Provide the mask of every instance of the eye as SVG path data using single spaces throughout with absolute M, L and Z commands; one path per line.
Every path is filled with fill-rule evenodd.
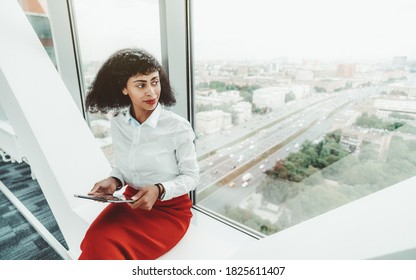
M 141 89 L 145 87 L 146 85 L 143 83 L 139 84 L 137 84 L 136 87 Z
M 152 85 L 155 86 L 159 84 L 159 81 L 157 80 L 153 81 L 152 80 Z

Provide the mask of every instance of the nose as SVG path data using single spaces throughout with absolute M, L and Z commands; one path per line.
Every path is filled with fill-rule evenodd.
M 147 89 L 146 94 L 148 96 L 153 96 L 155 93 L 154 89 L 152 87 L 148 87 L 148 91 Z

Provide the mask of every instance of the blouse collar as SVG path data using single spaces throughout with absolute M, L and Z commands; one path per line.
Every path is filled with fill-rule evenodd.
M 131 105 L 129 105 L 124 113 L 124 115 L 125 119 L 128 124 L 132 124 L 137 127 L 141 125 L 145 125 L 146 124 L 153 128 L 155 128 L 156 127 L 162 111 L 162 107 L 160 103 L 158 103 L 158 104 L 154 110 L 151 114 L 147 119 L 146 121 L 141 124 L 130 114 Z

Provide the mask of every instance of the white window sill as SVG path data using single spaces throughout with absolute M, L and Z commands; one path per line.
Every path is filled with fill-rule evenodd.
M 182 240 L 170 251 L 158 259 L 165 260 L 173 259 L 176 260 L 209 260 L 230 259 L 237 250 L 243 248 L 248 245 L 252 245 L 258 240 L 207 215 L 197 210 L 192 209 L 193 216 L 190 227 Z

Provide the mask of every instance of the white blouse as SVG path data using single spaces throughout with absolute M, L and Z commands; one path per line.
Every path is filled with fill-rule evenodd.
M 156 183 L 160 183 L 164 186 L 166 193 L 163 200 L 167 200 L 185 194 L 194 189 L 199 181 L 199 170 L 194 143 L 195 135 L 190 124 L 187 120 L 176 114 L 163 108 L 160 103 L 146 121 L 141 124 L 130 115 L 130 107 L 120 113 L 112 119 L 111 128 L 115 160 L 115 164 L 110 175 L 119 179 L 125 184 L 137 189 L 145 185 L 151 185 Z

